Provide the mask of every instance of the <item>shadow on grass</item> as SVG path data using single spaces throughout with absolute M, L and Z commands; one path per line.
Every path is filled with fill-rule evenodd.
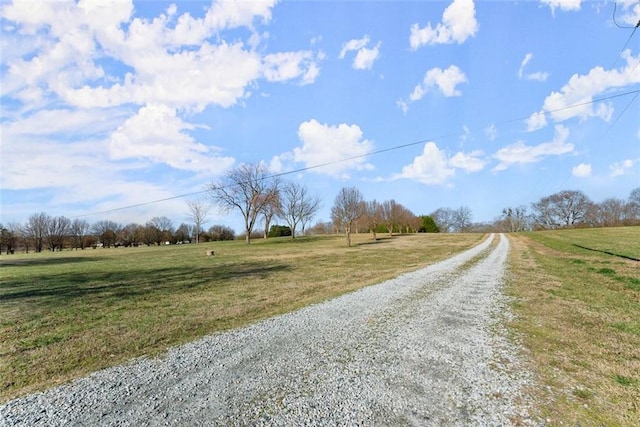
M 604 250 L 600 250 L 577 244 L 573 244 L 573 246 L 590 251 L 602 253 L 613 256 L 619 257 L 621 258 L 640 262 L 640 259 L 630 256 L 616 253 Z
M 249 278 L 264 279 L 273 273 L 288 270 L 288 266 L 284 264 L 273 264 L 266 266 L 260 263 L 235 263 L 228 265 L 217 265 L 209 267 L 188 268 L 184 267 L 175 268 L 171 267 L 150 270 L 136 269 L 122 271 L 91 273 L 73 272 L 48 275 L 36 275 L 0 284 L 0 303 L 28 299 L 32 303 L 47 305 L 56 304 L 66 304 L 82 298 L 128 298 L 152 295 L 160 297 L 188 292 L 207 287 L 223 287 L 232 284 L 234 279 L 245 279 Z
M 375 245 L 379 244 L 390 243 L 391 242 L 391 238 L 380 238 L 380 237 L 375 240 L 372 239 L 367 241 L 359 242 L 353 245 L 354 246 L 360 246 Z
M 82 257 L 78 256 L 64 257 L 30 258 L 10 259 L 10 255 L 0 259 L 0 266 L 10 266 L 14 267 L 27 266 L 47 266 L 91 262 L 100 260 L 102 258 L 96 257 Z

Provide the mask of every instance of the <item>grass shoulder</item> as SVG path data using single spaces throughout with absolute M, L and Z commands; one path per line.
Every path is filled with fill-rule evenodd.
M 570 230 L 527 233 L 511 235 L 512 249 L 510 256 L 510 292 L 515 298 L 514 309 L 518 318 L 511 324 L 525 343 L 542 387 L 535 392 L 542 403 L 541 414 L 552 425 L 598 425 L 635 426 L 640 418 L 640 329 L 640 285 L 640 262 L 632 260 L 640 257 L 640 227 L 628 227 L 592 230 Z

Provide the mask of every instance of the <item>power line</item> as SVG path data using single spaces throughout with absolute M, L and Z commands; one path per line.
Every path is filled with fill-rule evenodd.
M 617 27 L 621 29 L 634 29 L 634 32 L 640 25 L 640 19 L 638 22 L 635 26 L 636 27 L 630 26 L 622 26 L 617 23 L 615 16 L 616 16 L 617 6 L 617 2 L 614 2 L 614 6 L 613 15 L 612 14 L 613 21 L 616 26 Z
M 615 17 L 617 2 L 614 4 L 613 21 L 618 28 L 630 29 L 633 28 L 633 30 L 620 51 L 620 52 L 616 57 L 613 64 L 607 72 L 603 81 L 603 86 L 604 86 L 611 72 L 615 67 L 619 59 L 633 37 L 637 28 L 640 26 L 640 19 L 635 27 L 625 26 L 621 26 L 616 22 Z M 602 137 L 606 136 L 607 134 L 615 125 L 625 113 L 638 96 L 638 91 L 635 91 L 635 95 L 633 97 L 613 121 L 609 125 L 602 135 Z M 624 78 L 623 84 L 625 84 L 630 76 L 631 76 L 640 63 L 640 61 L 638 61 L 628 74 Z M 556 191 L 564 185 L 573 173 L 571 170 L 556 188 Z
M 293 170 L 270 175 L 264 178 L 267 179 L 285 176 L 321 168 L 358 159 L 398 150 L 426 143 L 433 140 L 450 138 L 460 133 L 450 133 L 423 139 L 418 141 L 397 145 L 367 153 L 309 166 Z M 154 204 L 163 202 L 207 193 L 210 190 L 202 190 L 194 192 L 186 193 L 160 199 L 110 209 L 72 216 L 71 218 L 75 218 L 106 214 Z M 638 90 L 630 91 L 579 103 L 557 109 L 541 112 L 545 115 L 580 107 L 601 102 L 633 94 L 635 95 L 631 102 L 640 94 L 640 89 Z M 492 124 L 496 126 L 500 126 L 528 119 L 531 116 L 524 116 Z M 483 129 L 490 125 L 487 125 L 470 130 L 475 131 Z M 624 113 L 631 103 L 629 103 L 622 113 Z M 620 117 L 619 115 L 616 122 Z

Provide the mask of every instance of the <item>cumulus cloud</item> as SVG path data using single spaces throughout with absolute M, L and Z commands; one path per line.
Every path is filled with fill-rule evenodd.
M 547 157 L 560 155 L 572 152 L 574 149 L 574 145 L 567 142 L 569 135 L 569 129 L 561 125 L 556 125 L 554 137 L 552 141 L 532 146 L 526 145 L 522 140 L 500 149 L 492 156 L 500 162 L 492 171 L 499 171 L 504 170 L 515 164 L 522 164 L 535 163 L 540 161 Z
M 33 42 L 27 51 L 14 50 L 4 58 L 9 69 L 3 78 L 2 94 L 18 99 L 37 94 L 32 88 L 40 88 L 39 96 L 57 97 L 72 105 L 84 108 L 153 103 L 162 103 L 184 110 L 201 111 L 208 105 L 231 106 L 251 93 L 246 89 L 260 79 L 276 82 L 312 83 L 318 75 L 320 54 L 315 55 L 307 51 L 276 52 L 261 56 L 258 49 L 248 49 L 242 41 L 226 42 L 219 31 L 245 26 L 253 31 L 248 44 L 256 44 L 260 37 L 255 37 L 254 22 L 269 22 L 274 1 L 244 2 L 225 0 L 214 2 L 201 18 L 195 18 L 188 13 L 178 14 L 177 6 L 171 5 L 165 13 L 151 19 L 136 18 L 132 2 L 82 2 L 63 5 L 57 2 L 45 2 L 34 11 L 20 2 L 2 7 L 3 18 L 15 22 L 14 32 L 2 32 L 9 38 L 24 38 L 24 33 L 33 34 Z M 120 64 L 126 71 L 105 70 L 104 59 Z
M 588 177 L 590 176 L 592 172 L 592 168 L 590 164 L 581 163 L 573 168 L 572 169 L 572 175 L 576 177 L 583 178 Z
M 437 88 L 444 96 L 449 97 L 459 96 L 463 93 L 458 89 L 458 85 L 468 82 L 466 75 L 456 65 L 452 65 L 444 70 L 436 67 L 427 71 L 422 82 L 415 87 L 409 98 L 412 102 L 422 99 L 432 88 Z
M 295 147 L 292 153 L 294 162 L 301 162 L 307 167 L 314 167 L 311 172 L 326 174 L 338 177 L 348 177 L 348 170 L 358 170 L 373 169 L 372 165 L 366 162 L 366 155 L 373 150 L 373 143 L 363 137 L 363 133 L 359 126 L 355 124 L 349 125 L 344 123 L 337 125 L 320 124 L 315 118 L 300 124 L 298 131 L 298 137 L 302 143 L 301 147 Z M 288 158 L 287 154 L 273 160 L 281 161 Z
M 634 56 L 626 49 L 622 54 L 622 58 L 626 61 L 626 65 L 618 69 L 606 70 L 599 66 L 593 68 L 585 75 L 574 74 L 564 86 L 559 91 L 555 91 L 545 98 L 541 112 L 533 114 L 527 123 L 530 131 L 546 126 L 546 122 L 541 119 L 542 114 L 546 113 L 556 122 L 561 122 L 573 118 L 587 119 L 594 117 L 609 121 L 613 114 L 613 106 L 609 103 L 593 103 L 595 97 L 603 94 L 614 88 L 619 88 L 640 83 L 640 73 L 636 71 L 640 60 L 640 55 Z
M 362 39 L 352 39 L 344 44 L 339 55 L 339 59 L 344 59 L 348 52 L 355 51 L 356 53 L 352 63 L 353 68 L 357 70 L 364 70 L 373 68 L 373 64 L 380 56 L 380 50 L 381 42 L 379 42 L 373 47 L 368 47 L 370 40 L 369 36 L 365 35 Z
M 532 113 L 530 117 L 526 121 L 527 126 L 527 130 L 530 132 L 543 128 L 547 126 L 547 120 L 545 110 L 536 113 Z
M 480 158 L 484 153 L 480 150 L 475 150 L 467 154 L 460 152 L 456 153 L 453 157 L 450 158 L 449 163 L 452 167 L 463 170 L 467 172 L 477 172 L 483 170 L 485 166 L 486 162 Z
M 467 172 L 477 172 L 483 169 L 485 165 L 485 161 L 480 158 L 483 154 L 481 151 L 474 151 L 470 153 L 457 152 L 453 157 L 449 158 L 444 150 L 441 150 L 436 143 L 431 141 L 425 144 L 422 154 L 414 158 L 413 162 L 403 167 L 402 172 L 391 177 L 392 180 L 401 179 L 408 179 L 416 181 L 426 185 L 437 185 L 446 184 L 449 180 L 455 176 L 456 169 L 461 169 Z
M 306 49 L 274 52 L 260 46 L 269 33 L 257 31 L 260 25 L 269 22 L 275 0 L 255 2 L 220 0 L 209 3 L 200 17 L 180 12 L 181 3 L 170 4 L 163 12 L 149 18 L 137 17 L 132 0 L 46 2 L 19 2 L 1 3 L 3 67 L 0 94 L 6 102 L 1 125 L 3 137 L 11 137 L 12 144 L 2 146 L 0 187 L 8 189 L 63 188 L 66 200 L 96 200 L 102 197 L 121 205 L 128 202 L 127 190 L 137 198 L 142 194 L 151 199 L 169 195 L 161 187 L 140 181 L 139 175 L 128 182 L 127 171 L 152 167 L 179 174 L 183 182 L 205 172 L 213 177 L 232 165 L 235 159 L 222 155 L 219 149 L 194 138 L 199 126 L 186 119 L 212 105 L 227 108 L 244 101 L 260 83 L 310 84 L 318 77 L 323 54 Z M 238 27 L 246 31 L 229 33 Z M 182 190 L 175 185 L 172 191 Z
M 117 160 L 124 159 L 147 159 L 155 163 L 164 163 L 174 168 L 200 171 L 217 169 L 219 173 L 233 164 L 234 158 L 216 156 L 212 148 L 196 141 L 186 132 L 195 128 L 193 124 L 186 123 L 177 115 L 175 110 L 160 104 L 151 104 L 140 109 L 137 114 L 128 119 L 114 131 L 109 140 L 108 146 L 110 157 Z
M 410 29 L 410 43 L 411 49 L 415 50 L 424 45 L 445 44 L 457 43 L 460 44 L 466 41 L 469 37 L 473 37 L 477 32 L 479 27 L 475 16 L 475 6 L 473 0 L 454 0 L 445 10 L 442 16 L 442 22 L 437 24 L 433 27 L 430 23 L 421 28 L 417 23 L 412 25 Z
M 617 162 L 609 166 L 610 172 L 610 177 L 614 178 L 615 177 L 626 175 L 634 166 L 636 162 L 630 159 L 627 159 L 620 162 Z
M 525 68 L 530 61 L 533 57 L 533 53 L 527 53 L 521 63 L 520 67 L 518 71 L 518 76 L 520 79 L 538 81 L 543 82 L 547 80 L 549 74 L 545 72 L 540 72 L 526 73 Z
M 552 14 L 555 14 L 556 7 L 563 11 L 575 11 L 580 10 L 582 0 L 540 0 L 541 4 L 549 6 L 552 11 Z
M 299 79 L 301 84 L 308 84 L 313 83 L 319 74 L 319 69 L 312 51 L 299 51 L 297 52 L 286 52 L 266 55 L 264 59 L 264 75 L 268 81 L 283 81 Z

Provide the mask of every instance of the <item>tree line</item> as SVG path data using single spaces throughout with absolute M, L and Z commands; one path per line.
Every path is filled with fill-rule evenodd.
M 524 205 L 504 208 L 500 216 L 488 223 L 474 223 L 471 209 L 463 205 L 456 209 L 440 207 L 428 215 L 415 215 L 411 210 L 392 199 L 380 202 L 376 200 L 367 201 L 356 187 L 343 187 L 335 197 L 329 222 L 319 221 L 310 226 L 321 205 L 321 198 L 310 193 L 306 187 L 294 181 L 286 181 L 270 172 L 263 164 L 244 164 L 228 171 L 219 181 L 207 185 L 207 199 L 187 201 L 188 221 L 175 228 L 168 217 L 155 217 L 144 224 L 131 223 L 124 226 L 105 219 L 92 224 L 82 219 L 50 216 L 43 212 L 31 215 L 24 224 L 10 223 L 5 227 L 0 224 L 0 252 L 11 253 L 20 248 L 26 251 L 59 250 L 64 248 L 79 249 L 101 247 L 175 244 L 204 241 L 233 240 L 236 236 L 233 230 L 223 225 L 214 225 L 207 230 L 203 228 L 213 207 L 226 212 L 237 211 L 243 218 L 244 232 L 241 236 L 248 245 L 254 237 L 289 236 L 293 239 L 300 234 L 344 233 L 350 246 L 352 233 L 370 232 L 375 240 L 378 233 L 453 232 L 508 232 L 583 227 L 604 227 L 640 224 L 640 187 L 633 190 L 628 199 L 609 198 L 600 203 L 593 202 L 582 191 L 566 190 L 543 197 L 528 208 Z M 274 223 L 281 221 L 287 225 Z
M 144 224 L 132 223 L 123 225 L 113 221 L 101 220 L 91 224 L 87 221 L 82 219 L 70 219 L 63 216 L 50 216 L 43 212 L 39 212 L 30 216 L 24 224 L 11 223 L 6 226 L 0 225 L 0 251 L 9 254 L 19 249 L 28 252 L 40 252 L 44 250 L 57 251 L 64 249 L 106 248 L 123 246 L 127 247 L 143 245 L 152 246 L 189 243 L 198 239 L 202 241 L 235 240 L 235 231 L 225 225 L 215 225 L 204 231 L 199 231 L 196 237 L 195 228 L 192 224 L 182 223 L 176 229 L 168 217 L 155 217 Z

